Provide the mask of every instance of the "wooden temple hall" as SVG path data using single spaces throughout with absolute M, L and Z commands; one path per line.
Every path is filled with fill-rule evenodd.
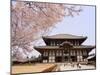
M 91 50 L 95 48 L 95 46 L 87 45 L 82 45 L 82 44 L 87 38 L 88 37 L 80 36 L 73 35 L 67 34 L 58 34 L 56 35 L 48 36 L 44 36 L 42 37 L 46 45 L 47 46 L 35 46 L 34 48 L 41 53 L 41 58 L 42 58 L 41 62 L 48 62 L 46 63 L 51 62 L 85 62 L 89 60 L 87 60 L 88 54 Z

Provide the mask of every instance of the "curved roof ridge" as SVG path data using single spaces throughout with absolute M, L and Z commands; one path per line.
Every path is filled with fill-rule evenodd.
M 60 45 L 69 44 L 70 46 L 74 46 L 73 45 L 71 42 L 65 41 Z
M 60 39 L 58 38 L 63 39 L 64 38 L 73 39 L 86 38 L 88 37 L 84 36 L 80 36 L 69 34 L 54 34 L 56 35 L 44 36 L 42 37 L 45 38 L 49 38 L 54 39 L 52 38 L 56 39 Z

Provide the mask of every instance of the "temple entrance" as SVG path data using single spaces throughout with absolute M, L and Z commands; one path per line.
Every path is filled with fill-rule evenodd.
M 46 56 L 42 58 L 43 62 L 46 63 L 48 62 L 48 56 L 47 58 Z
M 71 60 L 72 62 L 76 62 L 77 60 L 77 56 L 71 56 Z
M 64 62 L 69 62 L 70 61 L 70 57 L 69 52 L 68 50 L 64 50 Z
M 58 56 L 55 58 L 56 63 L 57 62 L 62 62 L 62 57 Z
M 64 60 L 65 62 L 68 61 L 68 55 L 67 57 L 66 55 Z

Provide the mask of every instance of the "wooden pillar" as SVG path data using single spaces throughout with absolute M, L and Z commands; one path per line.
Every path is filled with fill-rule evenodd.
M 82 50 L 80 50 L 81 61 L 83 61 L 83 59 Z
M 43 62 L 43 51 L 41 57 L 42 55 L 42 64 Z
M 70 52 L 70 48 L 68 48 L 69 56 L 69 62 L 71 62 L 71 57 Z
M 55 49 L 54 53 L 55 51 L 55 63 L 56 61 L 56 53 L 57 53 Z
M 47 59 L 47 63 L 49 63 L 49 50 L 46 52 L 48 52 Z
M 82 56 L 82 63 L 83 61 L 83 50 L 81 50 Z
M 70 50 L 68 47 L 68 51 L 69 55 L 68 58 L 68 62 L 71 62 Z
M 75 49 L 75 62 L 77 61 L 77 57 L 76 59 L 77 55 L 77 51 Z
M 55 62 L 55 51 L 54 49 L 52 55 L 53 53 L 53 62 Z
M 51 62 L 50 58 L 51 56 L 51 50 L 49 50 L 49 54 L 48 61 Z
M 62 62 L 65 62 L 64 51 L 63 49 L 62 52 Z
M 79 62 L 79 50 L 77 50 L 77 62 Z

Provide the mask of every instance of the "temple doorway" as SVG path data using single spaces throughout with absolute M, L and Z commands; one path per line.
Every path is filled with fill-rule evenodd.
M 56 63 L 57 62 L 62 62 L 62 57 L 58 56 L 55 58 Z

